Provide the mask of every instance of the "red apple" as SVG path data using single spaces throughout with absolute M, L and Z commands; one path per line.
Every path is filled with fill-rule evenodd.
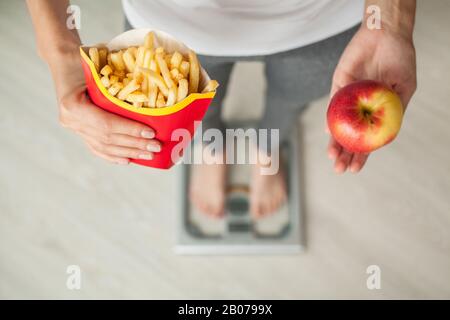
M 350 152 L 359 153 L 369 153 L 387 144 L 393 140 L 399 132 L 402 121 L 404 108 L 398 95 L 388 87 L 382 83 L 370 80 L 365 80 L 352 83 L 339 90 L 333 97 L 328 108 L 327 117 L 328 126 L 332 135 L 343 148 Z

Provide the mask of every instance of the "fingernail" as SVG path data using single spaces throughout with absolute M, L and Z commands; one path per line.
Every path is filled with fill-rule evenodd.
M 141 136 L 144 138 L 146 138 L 150 139 L 155 137 L 155 133 L 153 131 L 149 130 L 144 130 L 141 132 Z
M 335 173 L 339 175 L 342 174 L 343 174 L 344 170 L 345 171 L 343 167 L 341 166 L 336 166 L 335 169 Z
M 358 173 L 359 172 L 359 168 L 355 166 L 351 166 L 350 168 L 350 172 L 353 173 Z
M 116 163 L 120 165 L 127 165 L 129 164 L 129 160 L 127 159 L 120 159 L 119 161 L 118 159 Z
M 330 151 L 328 155 L 331 160 L 336 160 L 336 159 L 338 155 L 339 154 L 335 151 Z
M 161 146 L 157 144 L 148 144 L 147 146 L 147 150 L 151 152 L 160 152 L 161 150 Z
M 147 160 L 151 160 L 153 158 L 151 154 L 140 154 L 139 157 L 140 159 Z

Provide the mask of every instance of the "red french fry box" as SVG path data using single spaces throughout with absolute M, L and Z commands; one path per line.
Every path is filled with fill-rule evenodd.
M 80 51 L 83 69 L 86 81 L 88 95 L 95 105 L 107 111 L 145 124 L 152 128 L 156 134 L 156 139 L 160 141 L 162 145 L 161 152 L 155 153 L 152 160 L 129 159 L 134 163 L 150 167 L 165 169 L 171 168 L 180 158 L 182 152 L 172 152 L 177 145 L 177 150 L 184 150 L 189 144 L 195 132 L 195 124 L 202 120 L 216 92 L 198 93 L 191 93 L 183 100 L 169 107 L 156 108 L 136 107 L 111 95 L 101 82 L 100 77 L 88 55 L 88 51 L 91 46 L 81 46 Z M 178 51 L 184 55 L 188 53 L 188 47 L 176 40 L 171 36 L 163 32 L 147 29 L 134 29 L 121 34 L 106 44 L 99 44 L 94 47 L 106 47 L 111 51 L 142 45 L 146 34 L 150 31 L 155 32 L 155 46 L 162 46 L 168 52 Z M 188 140 L 184 134 L 182 140 L 172 139 L 172 133 L 178 129 L 186 129 L 191 136 Z M 203 89 L 210 79 L 206 71 L 202 68 L 200 74 L 199 92 Z

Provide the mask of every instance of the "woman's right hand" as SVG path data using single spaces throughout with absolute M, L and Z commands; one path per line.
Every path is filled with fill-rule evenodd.
M 161 150 L 161 143 L 154 139 L 155 133 L 153 129 L 143 124 L 108 112 L 94 105 L 88 97 L 78 54 L 71 57 L 69 62 L 66 58 L 64 63 L 51 66 L 52 72 L 56 87 L 59 106 L 59 117 L 61 125 L 77 133 L 84 141 L 92 153 L 108 161 L 119 164 L 128 164 L 130 159 L 140 159 L 149 160 L 153 158 L 153 154 Z

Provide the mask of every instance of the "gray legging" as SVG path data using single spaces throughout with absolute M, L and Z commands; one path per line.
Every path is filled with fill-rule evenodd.
M 356 26 L 339 34 L 316 43 L 292 50 L 270 55 L 243 57 L 224 57 L 199 55 L 199 59 L 211 78 L 216 80 L 220 83 L 220 87 L 202 122 L 203 131 L 212 128 L 220 129 L 224 134 L 225 125 L 221 118 L 221 109 L 223 100 L 227 90 L 229 77 L 235 62 L 242 61 L 260 61 L 265 63 L 265 73 L 267 80 L 266 105 L 264 115 L 259 124 L 260 129 L 279 129 L 281 143 L 286 140 L 289 132 L 299 113 L 306 105 L 314 100 L 327 94 L 330 89 L 333 72 L 344 49 L 358 28 Z M 131 29 L 130 24 L 125 20 L 125 30 Z

